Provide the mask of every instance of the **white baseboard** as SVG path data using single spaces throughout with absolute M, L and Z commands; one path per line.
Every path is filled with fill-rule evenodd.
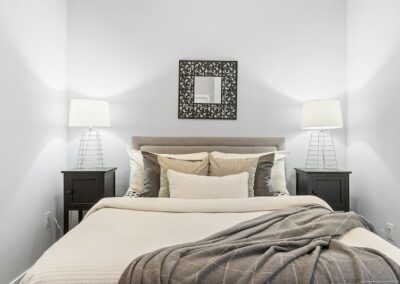
M 18 284 L 22 278 L 23 278 L 27 271 L 28 270 L 26 270 L 8 284 Z

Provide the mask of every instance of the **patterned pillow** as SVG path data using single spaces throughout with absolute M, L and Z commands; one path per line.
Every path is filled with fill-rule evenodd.
M 124 197 L 133 198 L 135 198 L 140 197 L 140 193 L 136 192 L 133 190 L 129 188 L 125 194 Z

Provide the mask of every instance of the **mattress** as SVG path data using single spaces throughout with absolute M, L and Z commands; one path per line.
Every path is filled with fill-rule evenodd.
M 100 201 L 89 211 L 84 220 L 45 252 L 27 273 L 21 283 L 117 283 L 124 270 L 133 259 L 142 254 L 164 247 L 202 239 L 216 232 L 232 226 L 249 219 L 278 210 L 305 204 L 317 204 L 330 208 L 323 200 L 313 196 L 282 196 L 278 197 L 263 197 L 239 199 L 206 199 L 202 200 L 159 198 L 107 198 Z M 400 250 L 373 233 L 361 228 L 356 228 L 346 234 L 341 238 L 342 242 L 352 246 L 372 248 L 381 251 L 400 265 Z

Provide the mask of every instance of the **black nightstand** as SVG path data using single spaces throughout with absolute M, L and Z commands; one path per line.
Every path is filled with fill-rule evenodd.
M 296 195 L 315 195 L 326 201 L 335 211 L 349 211 L 349 176 L 352 171 L 342 170 L 307 169 L 296 168 Z
M 64 177 L 64 235 L 69 229 L 69 210 L 78 210 L 79 214 L 79 222 L 83 219 L 83 211 L 89 210 L 91 207 L 101 199 L 105 197 L 115 197 L 115 174 L 116 168 L 99 168 L 97 169 L 75 169 L 63 171 Z

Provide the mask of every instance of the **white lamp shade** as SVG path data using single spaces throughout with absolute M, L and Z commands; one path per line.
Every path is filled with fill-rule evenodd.
M 71 100 L 70 106 L 69 125 L 71 127 L 108 127 L 111 125 L 110 121 L 109 108 L 109 104 L 107 101 L 95 100 Z
M 329 129 L 342 128 L 343 124 L 341 108 L 339 100 L 314 100 L 303 103 L 302 124 L 302 129 Z

